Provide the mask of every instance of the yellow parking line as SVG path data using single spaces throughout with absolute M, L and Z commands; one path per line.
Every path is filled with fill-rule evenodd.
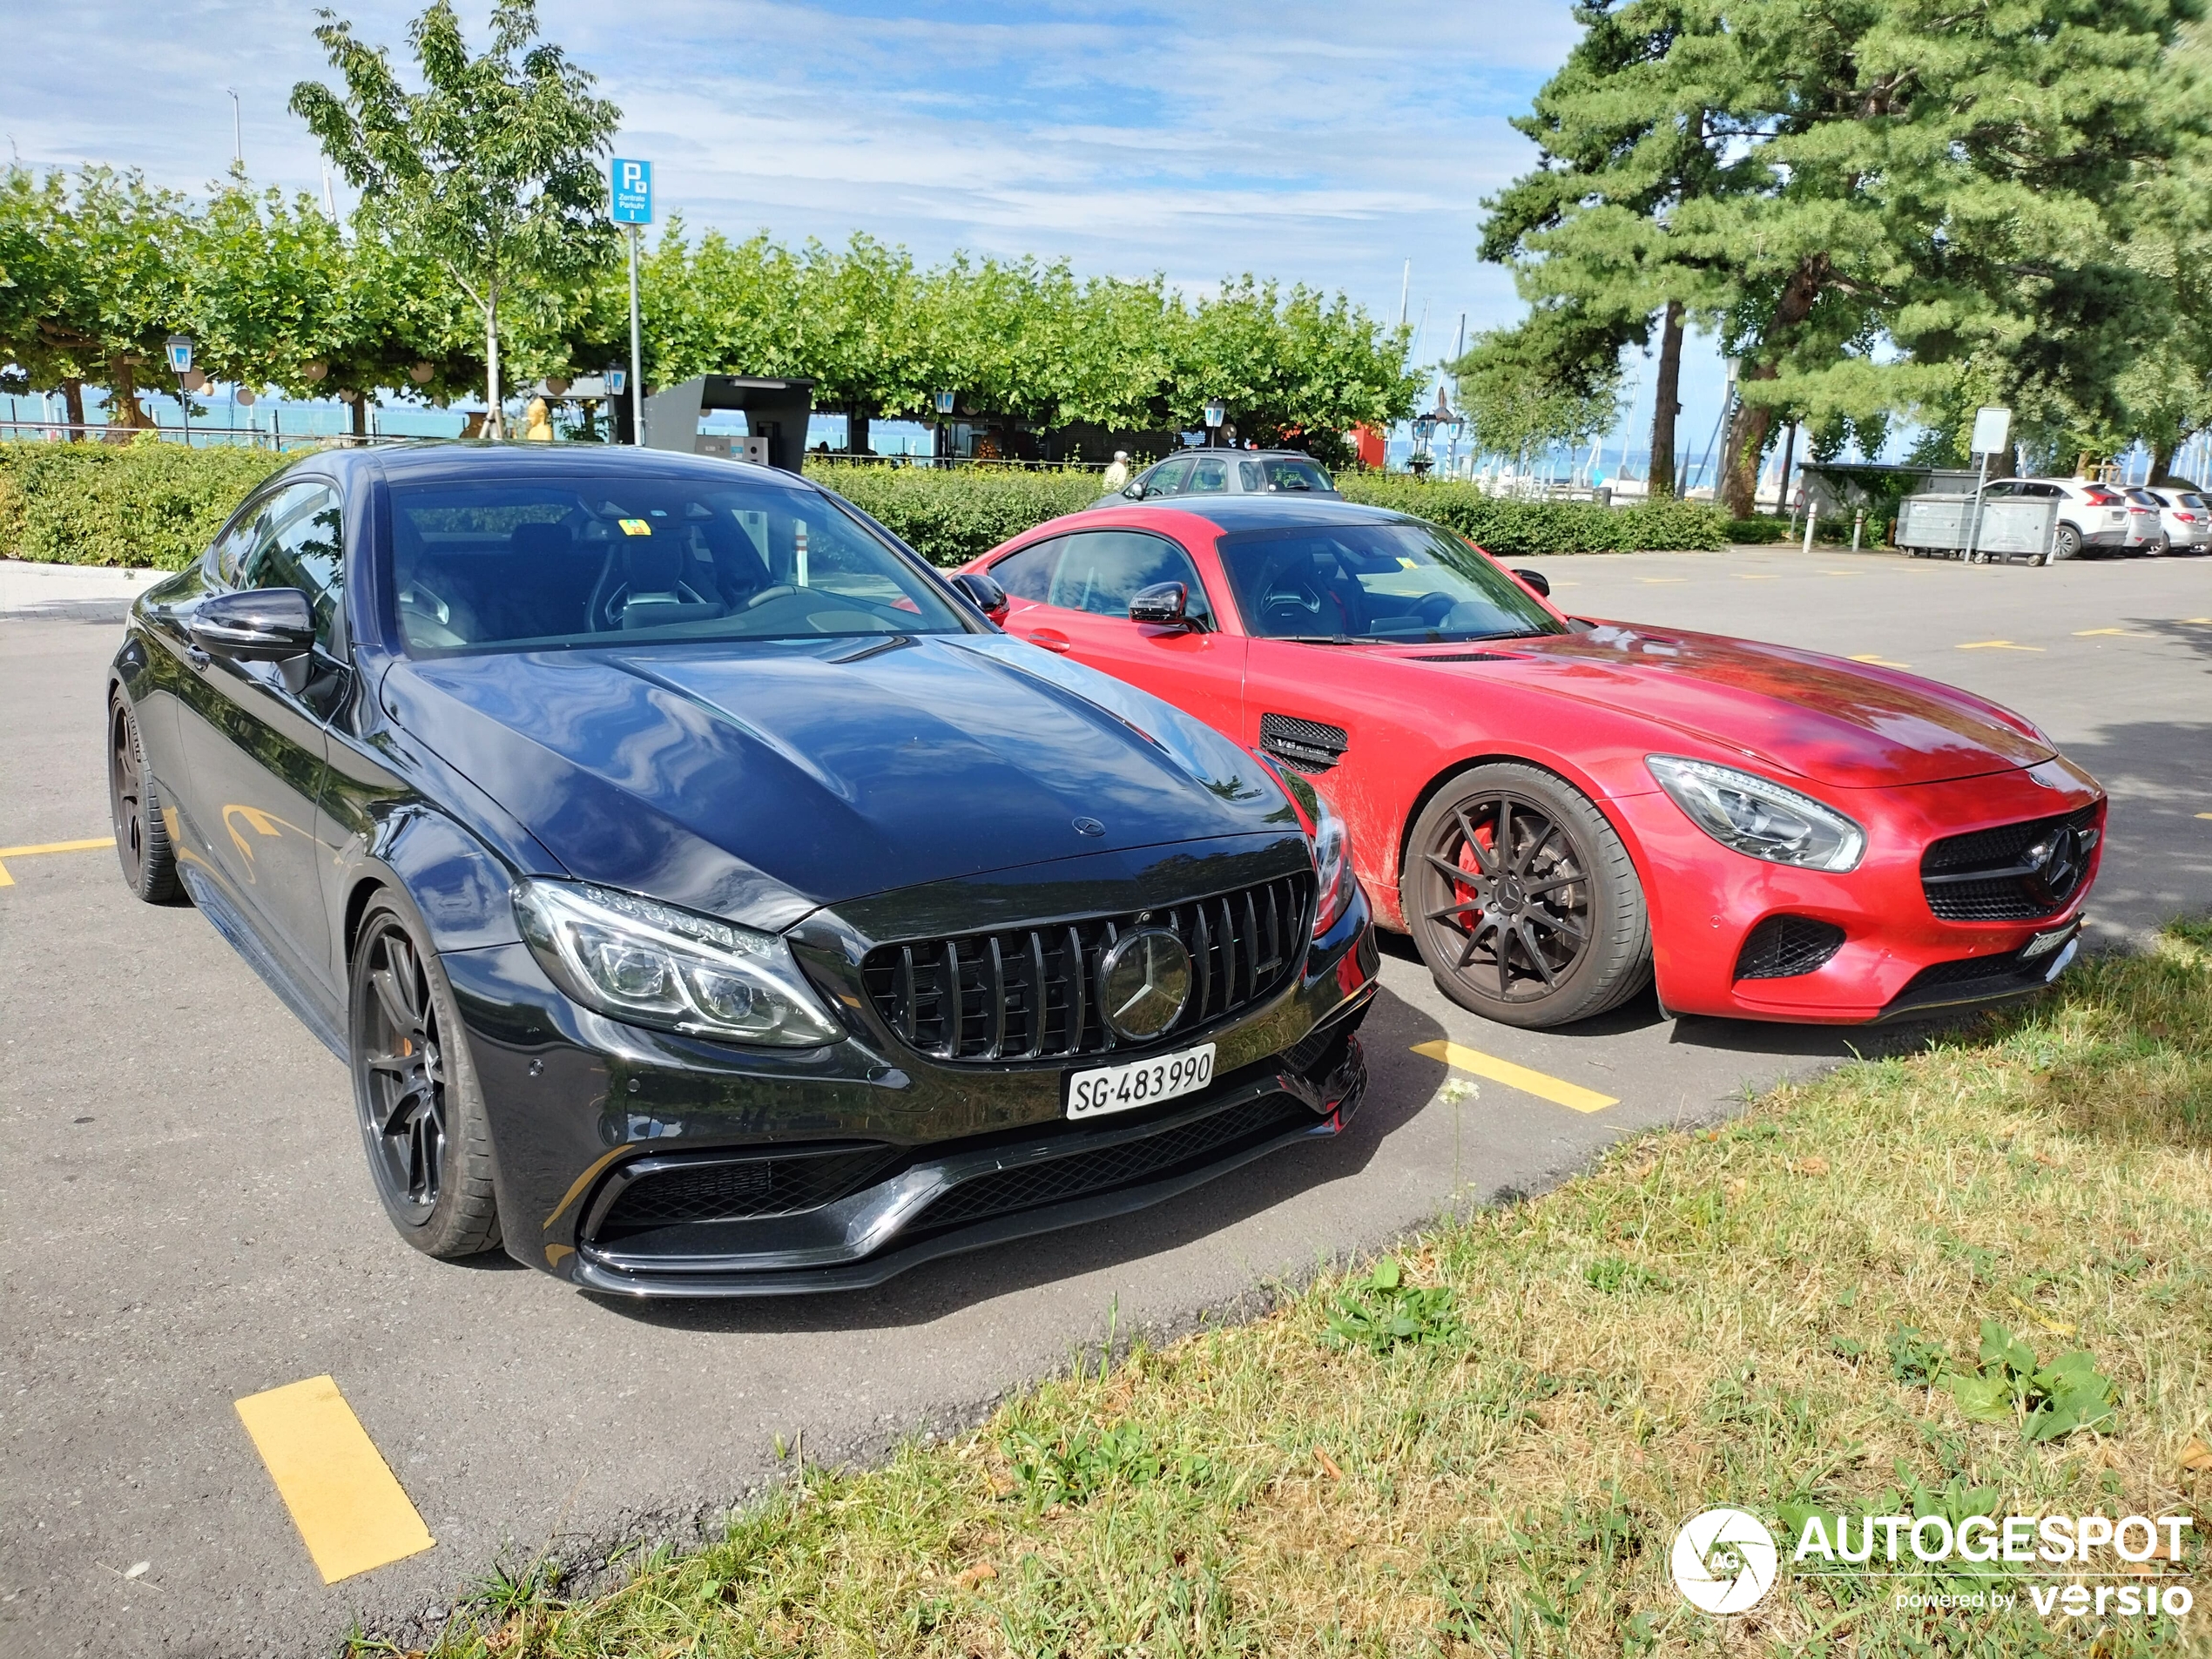
M 1832 577 L 1857 577 L 1863 576 L 1865 572 L 1856 570 L 1824 570 L 1819 573 Z
M 240 1399 L 234 1406 L 267 1467 L 324 1581 L 332 1583 L 427 1550 L 435 1544 L 421 1517 L 331 1377 L 324 1375 Z
M 2133 637 L 2149 637 L 2150 636 L 2132 633 L 2117 627 L 2107 627 L 2074 631 L 2074 637 L 2089 637 L 2109 636 Z
M 1989 640 L 1979 642 L 1964 643 L 1955 647 L 1961 650 L 2002 649 L 2027 651 L 2042 651 L 2045 648 L 2020 644 L 2006 640 Z
M 1869 654 L 1853 655 L 1848 659 L 1855 662 L 1898 669 L 1909 668 L 1912 664 L 1887 660 L 1878 654 Z
M 1779 579 L 1778 576 L 1773 573 L 1758 573 L 1740 572 L 1737 573 L 1738 579 Z
M 2212 820 L 2212 813 L 2200 813 L 2195 816 L 2201 819 Z
M 1414 1045 L 1412 1052 L 1442 1062 L 1453 1069 L 1480 1076 L 1578 1111 L 1596 1112 L 1620 1103 L 1615 1098 L 1450 1042 L 1440 1041 Z
M 103 838 L 5 847 L 0 847 L 0 887 L 13 886 L 15 880 L 6 868 L 5 860 L 10 858 L 108 848 L 114 846 L 113 836 Z

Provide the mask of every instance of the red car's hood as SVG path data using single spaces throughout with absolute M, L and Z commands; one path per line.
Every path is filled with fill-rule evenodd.
M 1777 645 L 1713 636 L 1606 624 L 1587 633 L 1495 646 L 1520 661 L 1487 664 L 1521 684 L 1657 722 L 1819 783 L 1847 788 L 1932 783 L 2035 765 L 2056 752 L 2020 717 L 1966 692 L 1907 675 Z

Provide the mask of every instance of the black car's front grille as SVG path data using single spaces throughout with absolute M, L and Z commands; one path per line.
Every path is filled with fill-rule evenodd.
M 2056 914 L 2072 899 L 2087 872 L 2094 841 L 2095 806 L 2090 806 L 2071 813 L 2023 821 L 1936 840 L 1924 853 L 1921 868 L 1923 887 L 1932 914 L 1948 921 L 2033 920 Z
M 1341 759 L 1348 745 L 1347 731 L 1339 726 L 1268 712 L 1261 718 L 1261 747 L 1266 753 L 1301 772 L 1320 773 L 1333 768 Z
M 1832 923 L 1797 915 L 1779 914 L 1766 917 L 1750 932 L 1740 949 L 1734 976 L 1737 981 L 1783 979 L 1809 974 L 1828 962 L 1845 941 L 1844 930 Z
M 878 1145 L 696 1163 L 637 1176 L 615 1199 L 593 1229 L 596 1237 L 677 1224 L 788 1216 L 809 1211 L 843 1197 L 869 1184 L 901 1155 L 894 1149 Z
M 1192 984 L 1184 1013 L 1149 1048 L 1165 1043 L 1272 995 L 1297 968 L 1309 934 L 1313 882 L 1310 875 L 1295 875 L 1181 905 L 1023 929 L 882 945 L 868 953 L 862 974 L 874 1008 L 907 1043 L 940 1060 L 975 1062 L 1076 1056 L 1120 1047 L 1104 1022 L 1096 1000 L 1100 959 L 1121 935 L 1141 926 L 1166 928 L 1178 936 L 1191 957 Z
M 933 1231 L 1163 1178 L 1318 1121 L 1305 1105 L 1287 1095 L 1271 1094 L 1146 1136 L 982 1175 L 962 1183 L 927 1206 L 912 1231 Z

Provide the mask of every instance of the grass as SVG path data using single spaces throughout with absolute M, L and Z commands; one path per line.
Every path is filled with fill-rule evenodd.
M 1671 1588 L 1665 1557 L 1680 1522 L 1719 1503 L 1772 1517 L 1820 1508 L 2202 1514 L 2211 1470 L 2212 1338 L 2212 924 L 2175 924 L 2149 954 L 2084 962 L 2051 998 L 1902 1058 L 1856 1065 L 1768 1095 L 1720 1129 L 1641 1136 L 1552 1194 L 1446 1222 L 1385 1261 L 1320 1280 L 1251 1325 L 1211 1330 L 1028 1390 L 969 1437 L 907 1447 L 870 1471 L 806 1471 L 696 1554 L 648 1557 L 618 1588 L 564 1605 L 553 1579 L 511 1575 L 454 1622 L 440 1656 L 1061 1655 L 2200 1654 L 2212 1653 L 2212 1583 L 2194 1575 L 2198 1609 L 2180 1625 L 2003 1615 L 1901 1611 L 1874 1581 L 1786 1577 L 1752 1613 L 1722 1622 L 1692 1611 Z M 2188 1561 L 2149 1570 L 2202 1573 L 2205 1519 Z

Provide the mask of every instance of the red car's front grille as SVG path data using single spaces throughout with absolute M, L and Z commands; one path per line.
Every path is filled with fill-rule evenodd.
M 1932 911 L 1941 919 L 1964 921 L 2034 920 L 2057 914 L 2072 900 L 2087 874 L 2095 839 L 2096 807 L 2093 805 L 2068 814 L 2032 819 L 1939 840 L 1931 844 L 1922 857 L 1922 885 Z M 2062 835 L 2072 836 L 2072 856 L 2051 867 L 2048 855 Z

